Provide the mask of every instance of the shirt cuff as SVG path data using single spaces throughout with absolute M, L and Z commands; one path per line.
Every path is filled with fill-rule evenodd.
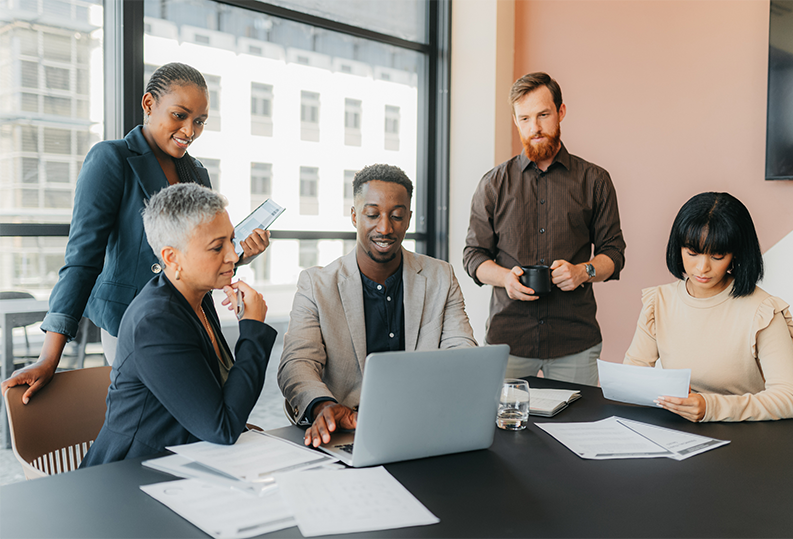
M 336 399 L 329 397 L 318 397 L 313 399 L 306 408 L 304 413 L 302 417 L 295 423 L 299 426 L 310 426 L 313 422 L 313 420 L 309 419 L 309 416 L 313 410 L 316 405 L 322 402 L 328 402 L 339 403 Z
M 476 275 L 479 266 L 483 263 L 489 260 L 493 260 L 488 254 L 480 252 L 474 252 L 470 257 L 466 265 L 466 270 L 469 275 L 479 287 L 485 284 L 479 280 Z
M 50 332 L 59 333 L 67 336 L 67 342 L 75 338 L 79 324 L 79 320 L 67 314 L 48 312 L 39 328 L 45 332 Z

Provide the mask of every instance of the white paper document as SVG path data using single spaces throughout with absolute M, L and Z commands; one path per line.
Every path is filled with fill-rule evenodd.
M 253 431 L 242 433 L 235 445 L 222 445 L 203 442 L 167 447 L 167 449 L 179 455 L 239 479 L 255 482 L 266 481 L 274 472 L 304 469 L 335 461 L 332 457 L 273 436 Z
M 213 485 L 191 479 L 181 480 L 140 486 L 141 490 L 211 536 L 220 539 L 244 539 L 294 526 L 295 522 L 290 509 L 284 502 L 276 489 L 261 497 L 230 488 Z
M 616 417 L 611 417 L 600 421 L 585 423 L 536 423 L 534 424 L 552 436 L 581 458 L 598 460 L 636 458 L 655 458 L 664 457 L 676 460 L 682 460 L 730 442 L 719 440 Z
M 687 397 L 689 393 L 691 370 L 687 369 L 660 369 L 621 364 L 603 361 L 598 358 L 597 362 L 600 384 L 605 398 L 620 402 L 649 406 L 657 406 L 654 401 L 660 396 Z
M 278 489 L 284 500 L 293 510 L 295 519 L 302 535 L 307 537 L 388 529 L 434 524 L 440 521 L 393 477 L 382 467 L 333 471 L 310 471 L 275 474 Z

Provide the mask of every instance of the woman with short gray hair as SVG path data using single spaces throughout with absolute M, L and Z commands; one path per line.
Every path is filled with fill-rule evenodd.
M 178 184 L 162 190 L 152 197 L 144 210 L 143 219 L 147 240 L 165 268 L 161 274 L 152 279 L 130 305 L 121 321 L 116 360 L 113 365 L 105 424 L 80 467 L 164 452 L 165 447 L 203 440 L 220 444 L 233 444 L 245 428 L 246 421 L 261 392 L 276 331 L 264 322 L 267 306 L 260 294 L 242 281 L 231 282 L 238 257 L 233 244 L 234 229 L 225 210 L 227 202 L 223 196 L 196 184 Z M 212 289 L 222 289 L 239 319 L 239 335 L 234 358 L 220 330 L 220 323 L 211 294 Z

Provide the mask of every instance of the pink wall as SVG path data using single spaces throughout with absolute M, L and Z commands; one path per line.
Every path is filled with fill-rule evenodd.
M 624 234 L 627 242 L 626 265 L 620 281 L 595 285 L 604 337 L 603 359 L 621 361 L 632 337 L 640 306 L 640 289 L 673 280 L 665 267 L 664 250 L 671 223 L 679 207 L 692 195 L 707 190 L 728 191 L 743 201 L 752 213 L 764 252 L 793 229 L 793 182 L 768 182 L 764 180 L 766 93 L 769 3 L 763 0 L 650 0 L 638 1 L 574 0 L 517 0 L 515 22 L 515 78 L 532 71 L 547 71 L 561 84 L 568 113 L 562 124 L 562 137 L 571 152 L 608 169 L 618 192 Z M 517 134 L 513 138 L 514 152 L 521 150 Z

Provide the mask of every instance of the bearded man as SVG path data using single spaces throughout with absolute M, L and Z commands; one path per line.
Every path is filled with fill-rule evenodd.
M 621 229 L 615 189 L 606 170 L 569 153 L 561 141 L 560 124 L 567 112 L 558 83 L 546 73 L 531 73 L 515 81 L 510 93 L 514 121 L 524 147 L 522 153 L 495 167 L 482 178 L 472 199 L 470 221 L 463 257 L 465 269 L 478 285 L 493 285 L 486 339 L 489 344 L 508 344 L 511 348 L 507 377 L 534 376 L 542 369 L 544 377 L 591 385 L 598 384 L 596 360 L 602 348 L 602 337 L 596 318 L 596 303 L 591 283 L 618 278 L 624 263 L 625 244 Z M 540 298 L 520 282 L 521 266 L 550 265 L 552 286 L 550 294 Z

